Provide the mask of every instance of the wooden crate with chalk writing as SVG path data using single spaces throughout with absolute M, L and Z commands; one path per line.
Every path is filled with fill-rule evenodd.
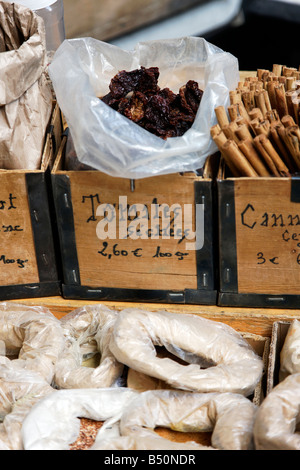
M 277 178 L 272 177 L 248 178 L 226 176 L 225 166 L 221 166 L 217 182 L 218 190 L 219 218 L 219 268 L 220 282 L 219 305 L 225 306 L 288 308 L 299 308 L 300 303 L 300 180 L 297 176 Z
M 206 174 L 199 176 L 193 173 L 166 175 L 134 180 L 112 177 L 98 171 L 66 171 L 64 165 L 67 137 L 64 137 L 63 142 L 52 172 L 52 184 L 60 242 L 63 273 L 63 294 L 66 298 L 185 303 L 215 304 L 217 294 L 215 282 L 215 276 L 212 178 Z

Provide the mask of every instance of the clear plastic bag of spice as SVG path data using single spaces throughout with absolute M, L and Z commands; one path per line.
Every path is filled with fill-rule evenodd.
M 49 70 L 58 102 L 70 129 L 78 159 L 82 163 L 112 176 L 135 179 L 164 174 L 196 170 L 203 167 L 206 158 L 217 149 L 210 136 L 210 128 L 215 122 L 214 110 L 216 106 L 229 105 L 229 91 L 237 86 L 239 78 L 238 62 L 235 57 L 209 43 L 202 38 L 187 37 L 175 39 L 138 43 L 133 51 L 126 51 L 107 43 L 90 38 L 81 38 L 64 41 L 56 53 Z M 161 89 L 167 87 L 175 93 L 190 80 L 195 80 L 204 92 L 197 114 L 192 126 L 184 135 L 164 140 L 152 134 L 105 104 L 99 99 L 108 93 L 111 79 L 121 70 L 130 71 L 142 67 L 158 67 L 160 73 L 158 83 Z

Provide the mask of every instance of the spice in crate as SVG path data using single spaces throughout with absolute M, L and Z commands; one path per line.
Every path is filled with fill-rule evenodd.
M 238 84 L 237 89 L 230 92 L 230 104 L 227 110 L 222 105 L 214 109 L 218 123 L 211 128 L 211 135 L 233 176 L 260 177 L 264 176 L 287 177 L 300 171 L 300 140 L 299 115 L 300 69 L 274 64 L 272 71 L 262 69 L 258 69 L 256 76 L 250 76 Z

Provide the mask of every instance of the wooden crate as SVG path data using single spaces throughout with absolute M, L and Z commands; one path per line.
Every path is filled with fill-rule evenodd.
M 50 191 L 50 168 L 53 163 L 55 151 L 55 146 L 60 144 L 61 127 L 60 122 L 60 113 L 54 104 L 53 114 L 45 140 L 45 144 L 42 159 L 41 169 L 36 171 L 16 170 L 0 170 L 0 212 L 1 216 L 0 233 L 0 300 L 43 297 L 60 294 L 60 283 L 58 277 L 57 264 L 55 252 L 51 214 L 49 199 Z
M 275 321 L 273 324 L 271 339 L 267 375 L 267 381 L 266 394 L 268 395 L 272 390 L 275 386 L 279 384 L 280 357 L 280 353 L 284 344 L 289 328 L 292 322 L 290 321 Z
M 64 171 L 64 160 L 67 137 L 64 137 L 63 142 L 52 172 L 52 184 L 60 242 L 63 273 L 63 294 L 65 298 L 80 299 L 140 301 L 176 303 L 192 303 L 215 304 L 217 294 L 215 284 L 213 201 L 212 178 L 207 176 L 214 164 L 207 165 L 205 176 L 197 176 L 193 173 L 166 175 L 132 181 L 124 178 L 115 178 L 98 171 Z M 174 204 L 191 204 L 193 208 L 198 204 L 204 204 L 204 246 L 200 249 L 187 251 L 185 240 L 175 239 L 174 232 L 169 239 L 162 239 L 161 233 L 156 240 L 151 235 L 142 239 L 133 239 L 128 230 L 121 238 L 119 221 L 123 216 L 120 210 L 120 195 L 125 203 L 122 207 L 129 208 L 122 221 L 129 227 L 134 221 L 127 216 L 134 205 L 141 204 L 147 208 L 146 221 L 152 204 L 166 204 L 170 207 Z M 99 207 L 108 204 L 114 207 L 117 235 L 115 239 L 104 239 L 97 234 L 101 217 L 96 215 Z
M 218 176 L 217 186 L 218 190 L 219 256 L 220 290 L 218 304 L 225 306 L 288 308 L 299 308 L 300 301 L 300 181 L 298 177 L 286 178 L 238 178 L 226 177 L 222 166 Z

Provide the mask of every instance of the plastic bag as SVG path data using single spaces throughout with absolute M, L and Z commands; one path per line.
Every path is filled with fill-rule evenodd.
M 133 51 L 126 51 L 107 43 L 90 38 L 75 39 L 64 41 L 57 51 L 49 68 L 49 72 L 60 108 L 64 114 L 72 135 L 78 160 L 83 163 L 112 176 L 135 179 L 158 175 L 201 169 L 207 157 L 218 149 L 210 137 L 210 127 L 216 123 L 214 110 L 216 106 L 229 104 L 229 90 L 236 88 L 239 78 L 237 59 L 201 38 L 186 37 L 167 40 L 143 42 L 137 44 Z M 168 87 L 175 93 L 189 80 L 196 80 L 204 93 L 194 124 L 182 137 L 175 137 L 163 140 L 142 128 L 105 104 L 99 98 L 108 93 L 111 79 L 121 70 L 131 71 L 141 66 L 148 67 L 154 66 L 159 68 L 160 74 L 158 83 L 161 88 Z
M 38 373 L 50 384 L 54 376 L 56 362 L 60 356 L 65 346 L 65 340 L 60 321 L 46 308 L 42 307 L 30 307 L 25 305 L 14 303 L 4 302 L 0 304 L 0 340 L 5 346 L 5 354 L 8 360 L 14 363 L 14 367 L 30 370 Z
M 22 433 L 24 446 L 24 450 L 69 450 L 69 446 L 76 440 L 79 434 L 80 426 L 80 418 L 85 418 L 92 419 L 96 421 L 104 421 L 111 418 L 119 420 L 124 408 L 133 400 L 137 393 L 127 388 L 108 388 L 99 390 L 93 389 L 67 390 L 60 390 L 56 391 L 39 401 L 31 410 L 23 423 Z
M 253 449 L 253 427 L 257 407 L 249 400 L 241 395 L 228 393 L 194 393 L 179 391 L 160 390 L 143 392 L 134 399 L 123 411 L 119 424 L 119 437 L 109 436 L 105 428 L 110 423 L 105 423 L 97 435 L 93 449 L 109 449 L 156 450 L 161 449 L 218 450 L 248 450 Z M 154 431 L 158 426 L 182 433 L 205 432 L 212 432 L 211 441 L 212 446 L 203 445 L 190 440 L 184 443 L 175 442 L 161 436 Z M 105 434 L 101 433 L 104 428 Z
M 253 428 L 255 446 L 256 450 L 300 450 L 299 419 L 300 397 L 300 373 L 296 373 L 288 376 L 271 390 L 258 409 Z
M 135 308 L 130 308 L 120 311 L 110 341 L 110 349 L 116 359 L 135 370 L 164 381 L 173 387 L 178 389 L 201 392 L 230 392 L 250 396 L 262 378 L 264 365 L 261 357 L 257 355 L 248 342 L 237 331 L 225 324 L 190 314 L 179 314 L 166 311 L 151 312 Z M 158 357 L 156 346 L 162 346 L 173 355 L 188 364 L 182 364 L 169 357 Z
M 0 425 L 0 450 L 23 450 L 23 443 L 21 431 L 23 422 L 33 405 L 48 394 L 53 393 L 54 389 L 36 372 L 18 367 L 16 361 L 12 361 L 3 356 L 0 360 L 0 421 L 4 421 Z
M 288 375 L 296 373 L 300 373 L 300 324 L 299 320 L 294 320 L 289 327 L 283 346 L 280 353 L 280 358 L 279 381 L 284 380 Z
M 66 340 L 66 346 L 59 359 L 56 364 L 54 379 L 55 386 L 62 389 L 89 388 L 104 388 L 116 386 L 121 382 L 121 377 L 123 372 L 124 366 L 116 360 L 110 351 L 109 344 L 111 335 L 118 313 L 102 305 L 95 305 L 89 305 L 76 309 L 61 319 L 61 323 Z M 99 364 L 94 367 L 90 367 L 84 364 L 84 361 L 95 355 L 100 355 Z

